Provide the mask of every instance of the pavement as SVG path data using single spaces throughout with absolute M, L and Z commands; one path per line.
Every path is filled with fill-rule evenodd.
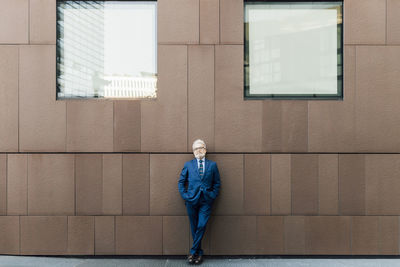
M 388 266 L 392 267 L 400 266 L 400 257 L 396 256 L 387 256 L 383 257 L 379 256 L 356 257 L 352 256 L 285 256 L 281 257 L 277 256 L 252 257 L 246 256 L 209 256 L 205 255 L 203 263 L 199 266 L 205 267 L 212 266 L 236 266 L 245 267 L 249 266 L 256 267 L 262 266 L 275 267 L 290 267 L 294 266 L 309 267 L 321 267 L 336 266 L 341 267 L 346 266 L 357 267 L 361 266 L 374 267 L 379 267 Z M 14 256 L 2 255 L 0 258 L 0 266 L 5 266 L 9 267 L 18 266 L 35 266 L 42 267 L 53 266 L 57 267 L 88 266 L 98 267 L 135 266 L 144 267 L 175 266 L 179 267 L 188 266 L 197 266 L 188 264 L 184 256 L 117 256 L 96 256 L 74 257 L 70 256 L 66 257 L 54 256 Z

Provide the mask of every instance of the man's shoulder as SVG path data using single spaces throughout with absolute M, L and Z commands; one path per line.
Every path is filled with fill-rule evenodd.
M 191 164 L 191 162 L 192 162 L 196 159 L 192 159 L 192 160 L 187 161 L 183 164 L 186 165 Z
M 196 158 L 192 158 L 191 160 L 184 162 L 186 163 L 197 162 L 197 159 Z M 213 161 L 212 161 L 207 158 L 204 159 L 210 162 L 215 162 Z
M 216 162 L 211 160 L 207 158 L 206 157 L 206 161 L 210 164 L 212 165 L 216 164 L 214 165 L 218 164 Z M 185 162 L 184 165 L 190 164 L 195 161 L 197 161 L 196 158 L 192 158 L 194 159 Z
M 212 165 L 210 166 L 218 164 L 214 161 L 207 159 L 207 162 L 210 164 Z

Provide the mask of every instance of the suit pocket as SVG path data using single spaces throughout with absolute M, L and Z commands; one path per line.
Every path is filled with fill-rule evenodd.
M 206 194 L 205 194 L 209 199 L 213 199 L 213 198 L 212 195 L 213 197 L 212 190 L 208 189 L 207 189 L 205 191 Z
M 209 203 L 207 204 L 209 204 L 213 203 L 214 199 L 212 196 L 212 194 L 208 191 L 206 189 L 206 194 L 204 194 L 207 202 Z
M 183 196 L 183 198 L 186 202 L 188 199 L 188 192 L 185 192 Z

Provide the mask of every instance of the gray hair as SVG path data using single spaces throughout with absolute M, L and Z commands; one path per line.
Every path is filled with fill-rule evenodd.
M 194 141 L 192 145 L 192 151 L 194 149 L 195 145 L 200 144 L 201 144 L 205 147 L 203 148 L 206 148 L 206 145 L 204 141 L 200 139 L 198 139 Z

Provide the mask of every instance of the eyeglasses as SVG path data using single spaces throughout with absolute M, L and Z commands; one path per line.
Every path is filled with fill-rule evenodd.
M 196 148 L 192 151 L 205 150 L 205 147 L 199 147 L 197 148 Z

